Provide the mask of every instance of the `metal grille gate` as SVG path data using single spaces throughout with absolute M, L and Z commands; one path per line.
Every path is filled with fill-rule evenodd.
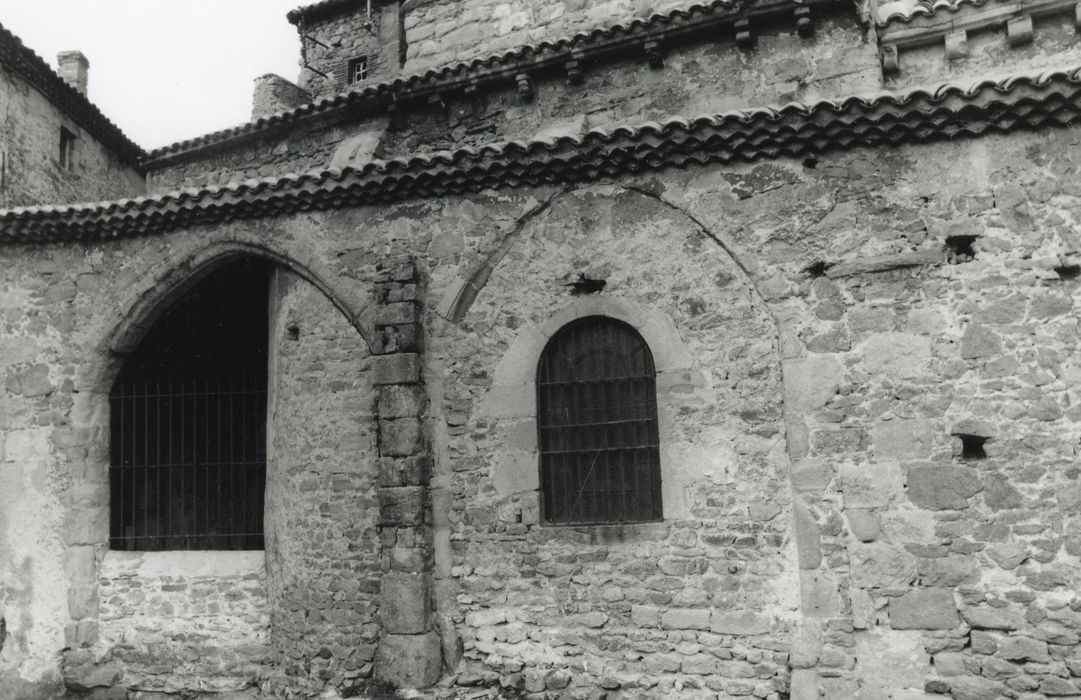
M 549 341 L 541 358 L 537 376 L 539 441 L 541 456 L 541 476 L 545 518 L 547 522 L 587 524 L 662 520 L 656 395 L 654 363 L 647 345 L 638 333 L 628 325 L 606 317 L 587 317 L 567 325 Z
M 258 377 L 206 376 L 200 378 L 133 380 L 118 381 L 111 396 L 111 549 L 125 550 L 208 549 L 263 549 L 263 504 L 266 474 L 266 381 Z

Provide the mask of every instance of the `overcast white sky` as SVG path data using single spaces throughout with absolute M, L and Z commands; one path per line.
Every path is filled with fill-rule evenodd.
M 284 19 L 288 10 L 314 0 L 0 0 L 0 22 L 56 68 L 55 55 L 62 50 L 81 50 L 90 59 L 89 97 L 136 142 L 148 149 L 245 122 L 250 116 L 252 85 L 257 76 L 273 72 L 295 81 L 298 74 L 299 46 L 296 29 Z

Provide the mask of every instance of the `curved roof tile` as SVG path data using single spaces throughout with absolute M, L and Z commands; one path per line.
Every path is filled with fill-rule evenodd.
M 16 35 L 0 24 L 0 61 L 27 81 L 99 141 L 115 152 L 128 164 L 137 166 L 147 154 L 132 141 L 85 96 L 62 79 L 41 56 L 25 45 Z
M 633 19 L 607 27 L 580 32 L 566 38 L 523 45 L 518 48 L 419 72 L 370 86 L 353 88 L 297 107 L 229 128 L 213 132 L 156 149 L 147 154 L 147 163 L 152 164 L 181 154 L 292 123 L 300 119 L 366 103 L 376 106 L 386 105 L 413 92 L 453 89 L 473 81 L 486 82 L 513 78 L 514 74 L 553 61 L 562 60 L 572 51 L 603 53 L 617 48 L 629 39 L 639 39 L 668 30 L 691 28 L 710 20 L 729 21 L 739 14 L 737 0 L 706 0 L 687 7 Z M 750 12 L 766 14 L 794 10 L 795 0 L 766 0 L 750 7 Z M 838 4 L 838 0 L 800 0 L 809 5 Z M 327 0 L 328 4 L 352 0 Z
M 757 109 L 589 131 L 580 137 L 564 136 L 547 141 L 514 141 L 369 163 L 359 168 L 331 169 L 247 181 L 121 201 L 0 211 L 0 243 L 32 243 L 111 238 L 150 234 L 186 226 L 298 212 L 474 192 L 486 189 L 588 181 L 668 167 L 753 160 L 769 157 L 797 157 L 840 148 L 880 146 L 1074 124 L 1081 120 L 1081 67 L 1073 70 L 979 82 L 969 86 L 947 85 L 899 94 L 887 93 Z

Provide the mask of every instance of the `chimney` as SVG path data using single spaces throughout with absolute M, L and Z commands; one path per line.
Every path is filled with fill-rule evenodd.
M 268 116 L 275 113 L 293 109 L 311 101 L 311 94 L 307 91 L 282 77 L 275 74 L 267 74 L 256 78 L 253 97 L 252 120 Z
M 60 77 L 82 94 L 87 96 L 89 61 L 81 51 L 64 51 L 57 55 Z

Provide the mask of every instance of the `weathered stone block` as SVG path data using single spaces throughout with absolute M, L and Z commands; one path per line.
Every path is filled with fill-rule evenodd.
M 802 460 L 792 466 L 791 480 L 794 489 L 801 493 L 820 493 L 825 490 L 834 476 L 834 470 L 832 466 L 823 461 L 815 460 Z
M 915 580 L 917 572 L 916 558 L 900 546 L 883 543 L 851 544 L 848 548 L 851 570 L 852 585 L 864 588 L 895 588 L 908 586 Z
M 411 574 L 391 571 L 384 573 L 381 583 L 380 606 L 379 614 L 386 633 L 393 634 L 419 634 L 427 632 L 432 628 L 430 578 L 427 574 Z
M 925 587 L 954 587 L 967 583 L 971 583 L 978 579 L 979 575 L 977 560 L 969 555 L 951 555 L 946 557 L 932 558 L 920 558 L 917 565 L 920 584 Z
M 952 591 L 947 589 L 917 589 L 909 592 L 900 597 L 889 599 L 889 621 L 892 628 L 897 630 L 914 629 L 936 630 L 941 629 L 952 629 L 961 623 Z
M 410 353 L 419 352 L 421 345 L 422 334 L 420 324 L 408 324 L 397 326 L 381 326 L 376 329 L 372 337 L 371 350 L 374 355 L 387 355 L 397 353 Z
M 997 608 L 986 606 L 979 606 L 964 609 L 961 614 L 966 623 L 976 629 L 1016 630 L 1022 626 L 1023 622 L 1020 614 L 1008 608 Z
M 401 418 L 390 420 L 379 420 L 379 448 L 381 456 L 392 457 L 396 456 L 404 457 L 418 454 L 424 450 L 424 440 L 422 422 L 416 418 Z
M 378 499 L 380 507 L 380 524 L 389 526 L 400 525 L 420 525 L 424 520 L 426 504 L 426 489 L 422 487 L 411 487 L 386 487 L 378 489 Z
M 678 608 L 665 611 L 660 615 L 661 628 L 675 630 L 706 630 L 710 628 L 710 610 L 703 608 Z
M 877 514 L 873 511 L 861 509 L 846 509 L 845 514 L 849 524 L 849 528 L 853 536 L 861 542 L 870 542 L 878 538 L 880 530 Z
M 965 329 L 961 342 L 960 351 L 962 359 L 976 359 L 994 356 L 1001 353 L 1001 340 L 995 332 L 984 326 L 977 324 L 971 324 Z
M 421 376 L 421 365 L 420 356 L 414 353 L 398 353 L 387 355 L 383 355 L 372 358 L 372 367 L 371 371 L 372 383 L 377 386 L 396 384 L 414 384 L 419 383 Z
M 406 486 L 420 486 L 427 485 L 430 480 L 432 461 L 431 457 L 427 455 L 405 457 L 385 457 L 379 459 L 379 486 L 389 487 Z
M 840 361 L 830 356 L 820 355 L 811 357 L 784 360 L 783 365 L 784 371 L 786 408 L 797 413 L 804 414 L 823 407 L 836 393 L 844 374 L 844 368 Z
M 96 617 L 98 612 L 98 586 L 73 586 L 68 589 L 68 601 L 69 613 L 74 620 L 79 620 Z
M 1045 662 L 1050 660 L 1047 643 L 1043 641 L 1023 636 L 1008 636 L 1000 639 L 999 648 L 995 655 L 1001 658 L 1013 661 L 1022 661 Z
M 901 493 L 903 482 L 899 466 L 894 462 L 872 462 L 863 464 L 849 463 L 841 464 L 840 473 L 845 508 L 870 508 L 887 506 L 893 498 Z
M 840 593 L 837 582 L 832 574 L 819 572 L 802 574 L 800 578 L 801 596 L 801 609 L 805 615 L 812 617 L 832 617 L 840 613 L 841 603 Z
M 380 642 L 376 657 L 374 670 L 376 678 L 400 688 L 428 688 L 439 680 L 442 666 L 442 653 L 439 637 L 434 631 L 416 635 L 385 634 Z
M 647 605 L 632 605 L 631 610 L 631 621 L 635 626 L 649 628 L 655 628 L 660 626 L 660 620 L 661 610 L 659 607 Z
M 119 682 L 123 675 L 119 665 L 115 663 L 95 664 L 91 662 L 76 664 L 65 664 L 63 668 L 63 676 L 65 684 L 70 690 L 79 691 L 90 691 L 96 688 L 104 688 L 114 686 Z
M 793 525 L 795 532 L 799 565 L 802 570 L 812 570 L 817 569 L 821 562 L 821 540 L 818 526 L 808 508 L 801 498 L 796 497 L 793 502 Z
M 385 419 L 394 418 L 413 417 L 423 415 L 427 402 L 427 396 L 422 386 L 414 385 L 398 385 L 393 384 L 378 387 L 377 410 L 379 417 Z
M 917 467 L 909 470 L 907 478 L 908 486 L 908 495 L 911 501 L 922 508 L 933 510 L 961 509 L 969 507 L 968 498 L 982 490 L 982 485 L 976 473 L 972 469 L 953 467 Z
M 403 301 L 404 302 L 389 303 L 383 304 L 378 307 L 374 316 L 374 323 L 377 325 L 391 325 L 395 326 L 411 324 L 417 322 L 419 318 L 419 306 L 413 302 Z
M 539 482 L 539 461 L 536 453 L 513 450 L 502 450 L 494 462 L 492 469 L 492 483 L 497 493 L 504 494 L 516 493 L 537 490 Z
M 922 374 L 930 363 L 931 355 L 931 341 L 929 337 L 904 333 L 888 332 L 872 334 L 864 344 L 863 363 L 868 372 L 896 378 L 913 377 Z
M 872 452 L 877 458 L 911 460 L 929 457 L 932 449 L 932 427 L 930 421 L 919 419 L 895 419 L 878 423 L 872 428 L 871 437 Z
M 958 678 L 951 678 L 949 682 L 949 689 L 954 700 L 997 700 L 1006 696 L 1002 693 L 1006 688 L 1002 683 L 978 677 L 967 676 Z
M 714 610 L 711 619 L 709 628 L 713 633 L 737 636 L 754 636 L 768 633 L 770 629 L 770 618 L 766 615 L 751 610 L 735 611 L 724 611 Z
M 834 455 L 862 451 L 867 445 L 867 432 L 861 428 L 840 428 L 832 429 L 815 430 L 812 435 L 812 443 L 815 453 L 819 455 Z

